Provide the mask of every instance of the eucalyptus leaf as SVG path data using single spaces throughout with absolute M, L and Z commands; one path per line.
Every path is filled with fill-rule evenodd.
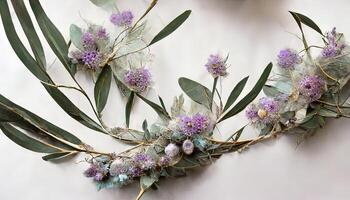
M 32 21 L 28 12 L 25 5 L 23 0 L 11 0 L 13 7 L 20 22 L 24 32 L 28 40 L 32 50 L 35 58 L 39 65 L 42 69 L 45 69 L 46 65 L 46 61 L 44 51 L 42 45 L 33 25 Z
M 115 82 L 117 86 L 120 91 L 125 97 L 129 97 L 130 96 L 132 91 L 121 81 L 119 80 L 117 76 L 113 75 L 114 77 Z
M 210 109 L 210 103 L 211 91 L 206 87 L 195 81 L 191 80 L 187 78 L 181 77 L 178 81 L 179 84 L 184 93 L 190 97 L 195 102 L 203 105 L 209 109 Z
M 302 30 L 301 23 L 302 23 L 307 26 L 311 28 L 322 35 L 323 35 L 322 31 L 321 30 L 315 22 L 308 17 L 302 14 L 291 11 L 289 11 L 290 13 L 296 21 L 300 29 Z
M 126 125 L 128 128 L 129 126 L 129 124 L 131 112 L 134 100 L 135 93 L 132 91 L 129 96 L 128 99 L 125 109 Z
M 103 67 L 102 71 L 98 77 L 97 81 L 95 85 L 94 92 L 95 101 L 98 114 L 99 112 L 100 114 L 103 110 L 106 104 L 108 97 L 110 89 L 112 76 L 112 71 L 110 66 L 108 65 L 107 65 Z
M 77 152 L 58 152 L 56 153 L 49 154 L 47 155 L 42 157 L 43 160 L 48 161 L 56 160 L 68 157 L 69 156 L 76 155 Z
M 244 88 L 249 77 L 248 75 L 247 77 L 243 78 L 233 89 L 231 92 L 225 105 L 223 111 L 224 112 L 235 102 L 241 93 Z
M 116 3 L 114 3 L 118 0 L 90 0 L 90 2 L 91 2 L 95 5 L 102 8 L 103 9 L 108 11 L 112 11 L 117 10 Z
M 148 189 L 157 181 L 159 180 L 155 177 L 147 176 L 148 175 L 143 175 L 142 177 L 141 175 L 140 181 L 140 185 L 143 190 L 147 190 Z
M 269 63 L 265 69 L 257 82 L 251 91 L 240 101 L 229 111 L 218 121 L 220 122 L 233 116 L 239 113 L 240 112 L 257 97 L 260 92 L 265 84 L 268 78 L 272 68 L 272 63 Z
M 71 42 L 75 45 L 74 46 L 81 50 L 83 50 L 83 46 L 82 45 L 81 40 L 83 33 L 81 28 L 74 24 L 71 24 L 70 27 L 70 38 Z
M 266 85 L 263 87 L 263 91 L 265 95 L 271 97 L 276 97 L 279 93 L 280 95 L 280 91 L 275 87 L 270 85 Z
M 166 37 L 176 30 L 176 29 L 184 23 L 191 13 L 191 10 L 187 10 L 178 16 L 165 27 L 152 39 L 148 46 L 150 46 L 155 43 Z
M 159 116 L 164 119 L 170 119 L 170 116 L 169 115 L 162 107 L 155 103 L 147 99 L 141 95 L 137 93 L 136 94 L 137 96 L 147 104 L 154 109 Z

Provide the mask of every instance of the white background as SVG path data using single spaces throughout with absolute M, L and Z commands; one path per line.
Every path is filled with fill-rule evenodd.
M 189 9 L 193 11 L 188 21 L 171 36 L 151 48 L 155 56 L 151 65 L 153 74 L 154 90 L 163 97 L 166 104 L 170 105 L 173 97 L 181 92 L 177 84 L 177 78 L 183 76 L 190 77 L 210 87 L 212 81 L 203 67 L 209 54 L 219 52 L 224 54 L 229 53 L 230 74 L 223 82 L 224 100 L 232 87 L 244 76 L 251 75 L 244 94 L 252 87 L 258 76 L 269 61 L 274 61 L 276 55 L 281 48 L 290 47 L 301 49 L 301 43 L 293 34 L 299 34 L 297 27 L 287 10 L 292 10 L 302 13 L 314 19 L 324 31 L 336 26 L 340 32 L 344 32 L 347 37 L 350 33 L 349 18 L 350 1 L 346 0 L 323 1 L 319 0 L 190 0 L 161 0 L 149 17 L 153 34 L 184 10 Z M 193 171 L 185 178 L 162 180 L 160 184 L 160 190 L 147 193 L 143 199 L 158 199 L 181 200 L 200 199 L 204 200 L 217 199 L 227 200 L 232 199 L 249 200 L 254 199 L 287 200 L 343 200 L 350 198 L 350 164 L 349 155 L 350 149 L 349 122 L 344 119 L 329 121 L 326 127 L 297 147 L 296 138 L 288 136 L 281 137 L 274 141 L 257 145 L 240 154 L 234 153 L 224 156 L 209 167 Z M 41 160 L 41 155 L 26 150 L 14 144 L 4 135 L 0 133 L 0 200 L 69 200 L 73 199 L 96 200 L 134 199 L 139 191 L 136 185 L 121 189 L 107 190 L 97 192 L 93 183 L 81 174 L 87 166 L 83 163 L 77 163 L 85 157 L 77 157 L 67 162 L 55 164 Z M 1 27 L 0 34 L 1 59 L 0 88 L 1 94 L 22 106 L 78 136 L 87 143 L 102 151 L 121 151 L 127 147 L 114 140 L 89 129 L 73 120 L 56 105 L 40 84 L 22 64 L 12 50 Z M 42 1 L 44 7 L 49 16 L 67 38 L 70 23 L 84 25 L 83 18 L 101 24 L 109 24 L 108 20 L 109 14 L 96 7 L 86 0 L 58 0 L 54 1 Z M 113 84 L 104 119 L 111 126 L 124 124 L 124 102 Z M 138 128 L 145 117 L 150 122 L 155 119 L 155 113 L 141 102 L 137 102 L 132 119 L 131 127 Z M 242 113 L 236 118 L 225 121 L 225 125 L 220 128 L 222 133 L 218 138 L 224 138 L 247 122 Z M 58 83 L 71 84 L 70 78 L 57 60 L 48 70 Z M 120 9 L 130 9 L 139 17 L 148 3 L 142 0 L 134 1 L 120 0 Z M 86 100 L 79 94 L 71 91 L 65 91 L 77 105 L 92 116 Z M 90 79 L 79 74 L 79 80 L 93 97 L 93 86 Z M 321 42 L 317 33 L 307 30 L 310 41 Z M 44 43 L 49 64 L 54 61 L 54 55 Z M 246 134 L 250 136 L 258 135 L 255 130 L 251 129 Z M 154 92 L 149 94 L 149 98 L 155 98 Z M 17 19 L 15 27 L 19 27 Z

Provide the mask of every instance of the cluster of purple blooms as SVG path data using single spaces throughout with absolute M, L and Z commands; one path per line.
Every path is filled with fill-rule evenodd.
M 226 59 L 222 58 L 219 54 L 213 54 L 211 55 L 210 55 L 206 64 L 205 65 L 206 68 L 209 73 L 215 78 L 221 76 L 225 76 L 229 73 L 227 73 L 227 68 Z
M 345 44 L 340 44 L 338 40 L 340 39 L 339 36 L 340 35 L 336 32 L 336 28 L 333 28 L 332 31 L 327 33 L 326 37 L 328 41 L 328 43 L 321 53 L 322 57 L 327 58 L 329 58 L 337 56 L 341 54 L 343 49 L 346 47 Z
M 115 25 L 121 27 L 131 27 L 134 17 L 133 13 L 130 11 L 124 11 L 120 13 L 113 13 L 110 18 L 110 21 Z
M 82 49 L 75 51 L 74 50 L 71 54 L 74 62 L 81 64 L 86 67 L 86 68 L 95 70 L 96 69 L 100 66 L 103 61 L 104 57 L 104 55 L 100 50 L 99 43 L 107 42 L 109 38 L 108 34 L 106 31 L 106 29 L 100 26 L 92 26 L 85 32 L 84 32 L 81 38 Z
M 278 101 L 272 98 L 268 97 L 262 97 L 261 99 L 260 97 L 258 104 L 252 104 L 247 107 L 246 112 L 246 116 L 252 123 L 253 124 L 265 126 L 266 125 L 273 124 L 277 122 L 279 118 L 279 111 L 280 107 Z
M 181 133 L 187 136 L 192 136 L 196 134 L 201 134 L 203 133 L 212 131 L 212 123 L 209 117 L 205 115 L 198 113 L 192 116 L 188 116 L 184 115 L 185 116 L 180 116 L 179 121 L 179 128 Z
M 278 57 L 277 62 L 279 67 L 286 70 L 294 70 L 297 65 L 301 63 L 302 63 L 302 59 L 295 50 L 293 50 L 288 48 L 280 51 L 277 57 Z
M 132 69 L 128 70 L 124 75 L 124 81 L 129 88 L 136 92 L 142 92 L 144 91 L 150 86 L 151 82 L 151 74 L 148 68 L 142 67 L 143 68 Z
M 312 102 L 320 98 L 322 95 L 324 91 L 325 87 L 325 81 L 320 77 L 316 75 L 308 75 L 304 77 L 299 81 L 298 88 L 299 94 L 306 98 L 309 101 L 307 102 Z

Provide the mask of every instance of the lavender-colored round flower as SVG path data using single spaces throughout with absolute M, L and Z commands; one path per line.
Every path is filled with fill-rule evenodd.
M 102 59 L 102 55 L 98 51 L 94 50 L 90 51 L 86 51 L 82 53 L 82 60 L 83 64 L 89 68 L 94 69 L 98 68 L 101 63 Z
M 297 52 L 291 49 L 284 49 L 280 51 L 277 57 L 278 57 L 277 61 L 279 66 L 283 69 L 290 70 L 294 70 L 296 65 L 300 64 L 302 62 L 302 58 L 299 56 Z
M 338 37 L 338 33 L 336 32 L 336 28 L 333 28 L 331 32 L 328 32 L 326 37 L 328 41 L 328 43 L 324 49 L 323 49 L 321 53 L 322 57 L 326 58 L 330 58 L 341 54 L 343 49 L 345 48 L 345 44 L 339 44 L 338 40 L 337 42 Z
M 227 75 L 227 71 L 226 60 L 221 57 L 221 56 L 217 54 L 213 55 L 213 54 L 209 56 L 208 61 L 205 65 L 206 68 L 209 73 L 212 74 L 213 77 L 225 76 Z
M 89 49 L 92 50 L 96 48 L 96 42 L 95 38 L 93 34 L 89 32 L 85 32 L 82 36 L 81 40 L 82 44 L 85 49 Z
M 258 110 L 259 110 L 257 106 L 254 104 L 250 104 L 247 108 L 245 113 L 247 118 L 252 121 L 254 121 L 259 117 L 258 114 Z
M 143 171 L 140 167 L 136 166 L 133 166 L 129 168 L 129 174 L 133 177 L 140 177 L 143 173 Z
M 104 40 L 108 39 L 108 34 L 105 28 L 103 27 L 99 27 L 96 33 L 96 37 L 99 39 Z
M 129 87 L 136 92 L 142 92 L 144 91 L 150 86 L 151 82 L 151 74 L 149 70 L 145 68 L 138 68 L 140 69 L 135 69 L 129 70 L 125 73 L 124 78 L 124 80 Z
M 104 178 L 104 174 L 100 172 L 99 172 L 93 177 L 95 181 L 102 181 Z
M 192 141 L 188 139 L 184 141 L 182 145 L 182 149 L 185 154 L 188 155 L 192 154 L 194 149 L 194 145 Z
M 87 177 L 94 177 L 98 172 L 97 166 L 92 164 L 88 169 L 84 171 L 84 175 Z
M 130 27 L 132 24 L 132 23 L 134 16 L 132 12 L 130 11 L 124 11 L 120 13 L 114 13 L 111 15 L 110 20 L 113 24 L 121 27 L 122 26 Z
M 143 170 L 147 170 L 151 169 L 155 167 L 155 162 L 151 156 L 143 152 L 139 152 L 141 153 L 137 153 L 133 158 L 133 160 L 137 166 L 141 168 Z
M 180 118 L 179 125 L 180 131 L 184 134 L 188 136 L 191 136 L 195 134 L 200 134 L 206 132 L 211 131 L 212 127 L 210 118 L 208 116 L 197 113 L 191 117 L 187 116 L 181 116 Z
M 178 155 L 179 153 L 179 147 L 175 144 L 171 143 L 166 146 L 164 152 L 165 150 L 165 154 L 169 157 L 172 158 Z
M 312 102 L 320 98 L 321 97 L 325 87 L 325 81 L 320 77 L 316 75 L 307 75 L 309 76 L 305 76 L 299 83 L 298 88 L 300 95 L 301 95 L 306 98 L 310 102 Z
M 159 165 L 161 166 L 165 166 L 169 165 L 169 164 L 171 160 L 171 158 L 167 156 L 163 156 L 159 158 Z
M 279 105 L 277 101 L 272 98 L 267 97 L 263 97 L 259 99 L 259 107 L 267 111 L 268 112 L 278 112 L 279 108 Z
M 272 98 L 268 97 L 263 97 L 259 99 L 259 103 L 256 105 L 257 104 L 252 104 L 248 106 L 246 112 L 246 116 L 251 122 L 252 123 L 256 125 L 261 125 L 266 126 L 264 125 L 275 123 L 279 118 L 278 111 L 279 113 L 279 102 Z

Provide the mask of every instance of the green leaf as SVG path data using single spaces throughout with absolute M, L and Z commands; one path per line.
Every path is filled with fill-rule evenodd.
M 23 44 L 18 36 L 13 24 L 8 5 L 6 1 L 0 1 L 0 12 L 3 25 L 6 35 L 13 49 L 24 65 L 30 70 L 32 74 L 36 76 L 40 81 L 51 84 L 54 84 L 49 75 L 40 66 L 33 58 L 27 50 Z M 78 109 L 60 90 L 55 87 L 43 84 L 45 88 L 51 96 L 65 112 L 67 112 L 70 116 L 86 126 L 97 131 L 104 132 L 102 128 L 95 122 L 85 114 Z
M 350 95 L 350 80 L 347 81 L 347 82 L 342 88 L 339 93 L 339 104 L 342 105 L 349 99 Z
M 280 94 L 279 90 L 275 87 L 270 85 L 266 85 L 263 87 L 263 91 L 265 95 L 270 97 L 274 97 L 279 94 Z
M 130 96 L 132 91 L 121 81 L 119 80 L 117 76 L 113 75 L 114 77 L 115 82 L 117 86 L 120 91 L 125 97 L 129 97 Z
M 144 175 L 145 176 L 141 176 L 140 181 L 140 183 L 141 189 L 146 190 L 150 188 L 154 183 L 158 181 L 158 178 Z
M 179 26 L 184 23 L 191 13 L 191 10 L 188 10 L 186 11 L 177 17 L 172 21 L 156 35 L 152 40 L 148 46 L 150 46 L 155 43 L 166 37 L 176 30 Z
M 184 92 L 186 94 L 194 101 L 205 106 L 209 109 L 210 109 L 210 99 L 211 95 L 212 95 L 210 90 L 204 86 L 197 82 L 189 79 L 187 78 L 186 78 L 183 77 L 179 78 L 178 82 L 181 88 Z
M 108 11 L 112 11 L 116 10 L 116 3 L 115 5 L 116 0 L 90 0 L 90 2 L 91 2 L 95 5 L 104 9 Z
M 233 89 L 231 92 L 225 105 L 223 111 L 224 112 L 235 102 L 241 93 L 244 88 L 249 77 L 248 75 L 247 77 L 243 78 Z
M 98 77 L 98 78 L 95 85 L 94 92 L 95 102 L 96 104 L 97 112 L 100 113 L 102 112 L 106 104 L 108 97 L 110 89 L 112 76 L 112 71 L 110 66 L 108 65 L 106 65 L 102 70 L 102 71 Z
M 124 143 L 138 144 L 144 142 L 144 132 L 127 128 L 116 127 L 118 128 L 113 128 L 110 133 L 112 137 L 117 138 L 117 139 L 126 142 Z
M 58 152 L 61 151 L 57 148 L 48 144 L 46 144 L 26 135 L 22 132 L 15 128 L 11 125 L 8 123 L 1 122 L 0 124 L 0 128 L 7 137 L 17 144 L 27 149 L 35 152 L 46 153 L 51 153 Z
M 43 160 L 45 161 L 49 161 L 61 159 L 69 156 L 76 155 L 77 152 L 58 152 L 56 153 L 49 154 L 47 155 L 42 157 Z
M 69 63 L 68 52 L 68 46 L 64 38 L 55 25 L 53 24 L 44 11 L 39 1 L 37 0 L 29 0 L 30 4 L 37 21 L 42 32 L 45 38 L 53 51 L 58 58 L 65 67 L 70 74 L 74 74 Z
M 142 124 L 142 128 L 144 132 L 144 138 L 147 142 L 151 137 L 151 135 L 148 129 L 148 127 L 147 120 L 144 120 Z
M 302 23 L 307 26 L 311 28 L 322 35 L 323 35 L 322 31 L 321 30 L 314 21 L 313 21 L 308 17 L 302 14 L 291 11 L 289 11 L 290 13 L 296 21 L 300 29 L 302 29 L 301 24 Z
M 70 38 L 71 42 L 75 45 L 74 46 L 81 50 L 83 49 L 82 42 L 81 44 L 81 39 L 83 34 L 81 28 L 75 25 L 76 24 L 71 24 L 70 29 Z
M 42 45 L 33 25 L 32 21 L 24 3 L 23 0 L 11 0 L 14 9 L 22 27 L 25 34 L 28 40 L 36 60 L 42 69 L 45 69 L 46 63 L 45 55 L 43 49 Z
M 167 112 L 163 99 L 159 96 L 158 97 L 158 98 L 163 109 L 163 110 Z
M 131 92 L 129 98 L 128 96 L 128 100 L 125 108 L 126 126 L 129 127 L 129 124 L 131 112 L 134 100 L 135 93 L 133 92 Z
M 272 68 L 272 63 L 269 63 L 265 69 L 257 82 L 251 91 L 240 101 L 228 112 L 218 121 L 220 122 L 233 116 L 239 113 L 240 112 L 257 97 L 260 92 L 265 84 L 268 78 Z
M 137 93 L 136 94 L 137 96 L 147 104 L 155 110 L 158 115 L 162 118 L 166 119 L 170 119 L 170 117 L 168 113 L 160 106 L 153 102 L 145 98 L 141 95 Z

